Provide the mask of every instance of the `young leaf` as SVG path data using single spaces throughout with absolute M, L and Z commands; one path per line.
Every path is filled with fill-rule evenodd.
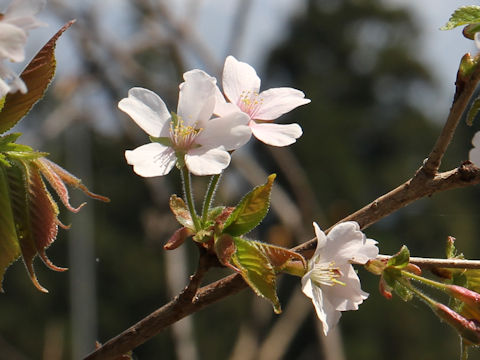
M 387 267 L 392 267 L 398 269 L 402 269 L 406 267 L 409 263 L 409 259 L 410 255 L 408 248 L 404 245 L 403 245 L 399 252 L 391 257 L 388 261 L 387 263 Z
M 271 301 L 275 312 L 277 314 L 281 313 L 281 308 L 279 300 L 276 293 L 276 273 L 267 256 L 252 242 L 241 238 L 235 237 L 234 242 L 236 250 L 232 258 L 233 265 L 240 271 L 240 273 L 249 286 L 253 289 L 256 294 Z
M 456 27 L 463 25 L 467 25 L 480 22 L 480 6 L 474 5 L 468 6 L 463 6 L 455 10 L 451 16 L 449 20 L 444 26 L 439 29 L 441 30 L 450 30 Z
M 7 267 L 21 255 L 20 245 L 18 241 L 15 226 L 13 215 L 10 204 L 10 199 L 9 195 L 8 182 L 5 168 L 0 165 L 0 290 L 2 280 Z
M 254 188 L 251 192 L 244 196 L 240 202 L 236 207 L 225 223 L 224 232 L 234 236 L 240 236 L 250 231 L 260 223 L 266 215 L 268 211 L 272 186 L 276 175 L 273 174 L 269 176 L 266 184 Z
M 0 133 L 3 133 L 12 127 L 27 114 L 36 102 L 42 98 L 55 73 L 56 63 L 54 51 L 55 51 L 56 42 L 63 32 L 71 26 L 76 21 L 72 20 L 63 26 L 44 46 L 36 55 L 22 73 L 21 77 L 27 86 L 28 92 L 24 94 L 19 92 L 8 94 L 5 99 L 0 114 Z
M 287 266 L 290 261 L 295 260 L 300 261 L 305 269 L 307 268 L 307 264 L 305 258 L 300 254 L 288 249 L 274 245 L 269 244 L 258 241 L 251 241 L 249 242 L 266 255 L 270 263 L 273 267 L 276 272 L 280 272 Z
M 194 225 L 189 211 L 185 203 L 182 198 L 180 198 L 174 194 L 170 198 L 169 204 L 172 212 L 175 216 L 178 222 L 185 227 L 195 231 L 195 227 Z
M 53 265 L 44 252 L 57 236 L 58 225 L 62 225 L 58 219 L 59 210 L 57 205 L 44 183 L 42 176 L 46 178 L 60 197 L 65 206 L 72 211 L 78 211 L 79 207 L 74 209 L 69 203 L 68 191 L 65 182 L 84 191 L 88 195 L 107 202 L 107 198 L 92 193 L 76 178 L 52 162 L 44 158 L 38 158 L 38 153 L 31 150 L 22 151 L 8 151 L 1 153 L 4 161 L 0 162 L 0 283 L 9 264 L 21 256 L 33 283 L 40 291 L 47 292 L 39 283 L 36 277 L 33 265 L 34 258 L 38 255 L 49 268 L 56 271 L 63 271 L 67 269 Z M 8 136 L 0 139 L 1 149 L 10 148 L 17 144 L 10 144 L 4 141 Z M 14 135 L 9 138 L 15 139 Z M 18 145 L 21 150 L 22 145 Z

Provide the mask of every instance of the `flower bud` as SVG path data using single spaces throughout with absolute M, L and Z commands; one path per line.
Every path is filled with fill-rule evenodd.
M 441 303 L 436 303 L 432 305 L 431 304 L 433 312 L 456 330 L 462 338 L 465 341 L 473 345 L 477 345 L 480 344 L 480 322 L 473 320 L 469 320 L 465 318 L 451 309 L 447 306 Z

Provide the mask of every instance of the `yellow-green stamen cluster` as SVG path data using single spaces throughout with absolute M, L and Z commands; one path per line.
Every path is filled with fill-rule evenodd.
M 338 280 L 342 275 L 338 267 L 335 267 L 335 263 L 333 261 L 329 263 L 317 264 L 314 265 L 313 270 L 311 274 L 311 278 L 312 282 L 318 286 L 332 286 L 336 284 L 345 286 L 346 284 Z

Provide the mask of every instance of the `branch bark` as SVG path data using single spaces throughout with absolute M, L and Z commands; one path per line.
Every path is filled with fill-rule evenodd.
M 363 230 L 377 221 L 417 200 L 446 190 L 474 185 L 480 183 L 480 169 L 469 162 L 464 163 L 456 169 L 441 173 L 437 173 L 445 152 L 453 137 L 456 128 L 480 80 L 480 66 L 475 66 L 471 74 L 466 74 L 459 72 L 457 76 L 455 98 L 446 122 L 428 158 L 412 178 L 395 189 L 375 200 L 361 209 L 340 221 L 357 221 Z M 84 360 L 115 359 L 142 344 L 175 322 L 205 307 L 226 297 L 237 293 L 248 286 L 239 274 L 234 274 L 204 287 L 194 293 L 195 286 L 189 286 L 183 292 L 168 303 L 109 341 L 86 357 Z M 315 238 L 293 249 L 307 256 L 313 250 L 316 244 Z M 461 62 L 471 58 L 468 53 Z

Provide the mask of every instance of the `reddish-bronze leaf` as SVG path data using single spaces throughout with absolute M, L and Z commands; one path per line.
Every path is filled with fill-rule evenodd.
M 63 32 L 67 30 L 76 20 L 72 20 L 63 26 L 44 46 L 36 55 L 25 69 L 20 76 L 27 86 L 28 92 L 24 94 L 17 92 L 6 96 L 3 108 L 0 113 L 0 133 L 3 133 L 12 127 L 27 114 L 37 101 L 42 98 L 54 75 L 56 66 L 55 53 L 56 42 Z

